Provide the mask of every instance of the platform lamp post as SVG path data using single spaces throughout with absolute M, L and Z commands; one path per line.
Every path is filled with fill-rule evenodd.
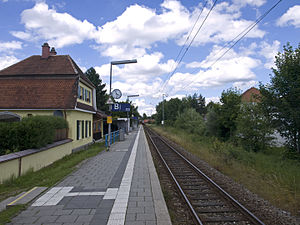
M 164 97 L 168 97 L 168 94 L 163 93 L 162 95 L 163 99 L 162 108 L 162 125 L 164 125 Z
M 112 65 L 129 64 L 133 63 L 137 63 L 137 60 L 135 59 L 131 60 L 127 60 L 115 61 L 111 61 L 110 66 L 110 81 L 109 98 L 108 102 L 109 106 L 110 115 L 111 117 L 112 106 L 111 102 L 112 100 L 111 95 L 112 79 Z M 111 131 L 111 123 L 109 123 L 108 130 L 108 148 L 110 147 Z
M 127 130 L 129 131 L 130 126 L 129 113 L 127 110 Z M 135 97 L 139 97 L 139 94 L 134 94 L 136 95 L 128 95 L 127 98 L 127 102 L 129 102 L 129 98 Z

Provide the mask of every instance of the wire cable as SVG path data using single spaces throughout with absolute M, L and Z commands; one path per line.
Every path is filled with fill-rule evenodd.
M 193 37 L 190 43 L 186 49 L 185 50 L 183 54 L 177 64 L 175 68 L 172 72 L 170 76 L 170 77 L 173 76 L 176 71 L 178 67 L 182 61 L 187 52 L 194 41 L 199 32 L 203 26 L 208 17 L 215 6 L 218 0 L 215 0 L 212 6 L 206 16 L 202 22 L 202 23 Z M 167 83 L 170 79 L 169 79 L 165 82 Z
M 228 52 L 242 39 L 263 19 L 282 1 L 283 0 L 280 0 L 275 4 L 267 11 L 255 21 L 252 25 L 247 27 L 246 32 L 244 30 L 231 41 L 227 43 L 232 43 L 235 39 L 241 35 L 241 37 L 236 41 L 235 41 L 233 45 L 229 48 L 219 57 L 209 66 L 206 68 L 210 68 L 217 63 L 220 59 L 224 57 L 224 55 Z M 195 81 L 198 77 L 195 79 L 194 79 L 188 84 L 181 89 L 183 89 L 187 88 L 189 86 L 193 83 L 195 82 Z M 218 53 L 225 48 L 224 46 Z M 193 71 L 192 73 L 196 72 L 197 71 Z M 240 34 L 245 33 L 242 35 Z
M 193 25 L 193 26 L 187 37 L 178 54 L 175 59 L 175 62 L 172 67 L 171 71 L 173 71 L 173 68 L 182 52 L 192 33 L 195 27 L 198 22 L 199 19 L 202 14 L 202 13 L 208 2 L 209 1 L 206 1 L 195 22 Z M 167 77 L 167 79 L 164 83 L 160 91 L 161 92 L 162 92 L 166 84 L 167 84 L 172 72 L 170 72 Z

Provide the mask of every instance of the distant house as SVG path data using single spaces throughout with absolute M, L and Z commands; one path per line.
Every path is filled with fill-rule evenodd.
M 9 120 L 13 120 L 13 116 L 21 118 L 34 115 L 51 115 L 64 117 L 68 121 L 69 127 L 68 134 L 68 138 L 73 139 L 73 149 L 83 146 L 92 142 L 92 127 L 93 115 L 96 114 L 96 95 L 94 86 L 69 55 L 57 55 L 54 48 L 50 49 L 49 45 L 46 42 L 42 47 L 42 55 L 33 55 L 15 64 L 0 71 L 0 82 L 1 86 L 0 91 L 0 119 Z
M 259 98 L 261 95 L 260 91 L 256 88 L 255 87 L 251 87 L 251 88 L 245 91 L 241 96 L 241 101 L 244 102 L 258 102 L 260 101 Z

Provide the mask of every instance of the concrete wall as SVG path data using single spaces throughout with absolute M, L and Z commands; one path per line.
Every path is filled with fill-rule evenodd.
M 9 155 L 0 156 L 0 183 L 6 180 L 11 178 L 12 176 L 17 177 L 24 174 L 30 170 L 36 171 L 51 164 L 67 155 L 72 154 L 73 144 L 71 139 L 66 140 L 60 141 L 49 145 L 43 148 L 39 149 L 35 149 L 25 150 L 20 152 L 8 154 Z

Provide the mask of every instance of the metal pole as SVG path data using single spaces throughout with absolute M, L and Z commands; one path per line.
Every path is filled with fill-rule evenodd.
M 163 95 L 163 103 L 162 116 L 162 125 L 164 125 L 164 93 Z
M 111 132 L 111 123 L 109 123 L 108 126 L 108 149 L 110 148 Z M 111 93 L 112 79 L 112 64 L 110 64 L 110 85 L 109 94 L 109 98 L 111 97 Z M 111 112 L 111 105 L 109 105 L 110 116 L 112 115 Z
M 110 83 L 109 96 L 111 96 L 111 92 L 112 80 L 112 62 L 110 65 Z

